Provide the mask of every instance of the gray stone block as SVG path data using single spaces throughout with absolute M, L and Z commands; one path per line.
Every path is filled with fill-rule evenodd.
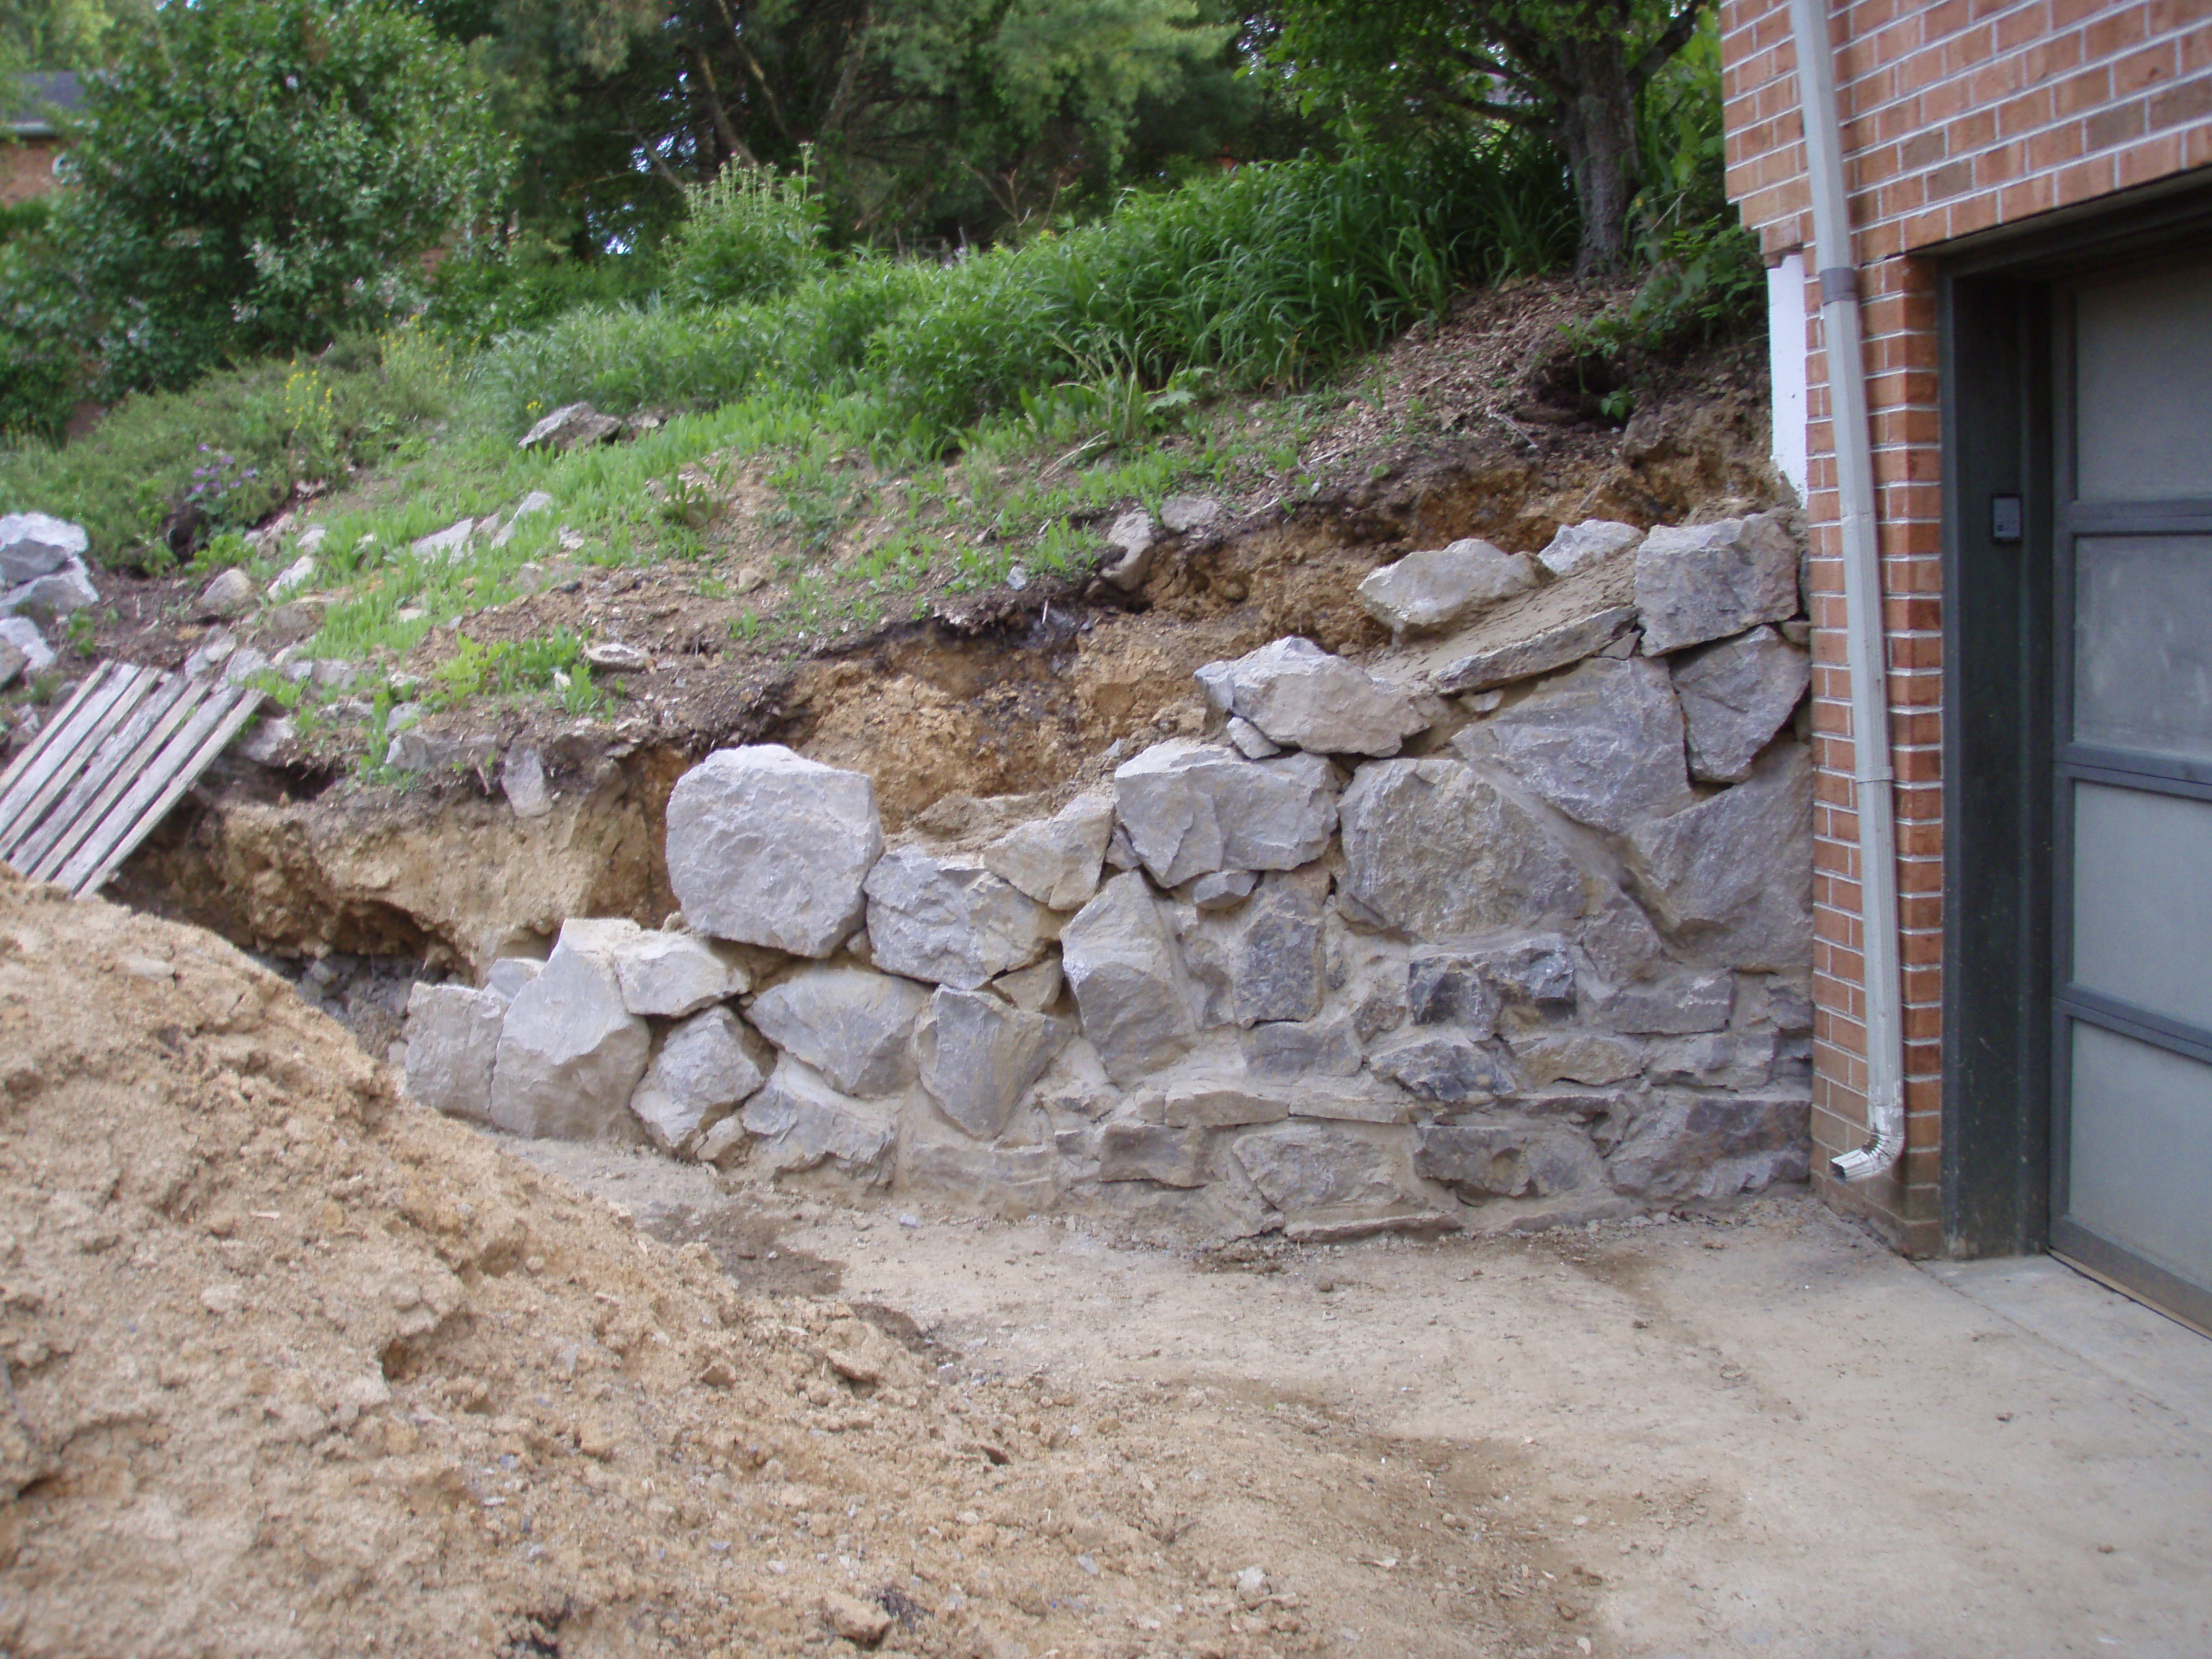
M 1692 799 L 1684 758 L 1684 724 L 1666 668 L 1652 661 L 1599 659 L 1537 686 L 1528 696 L 1458 734 L 1452 747 L 1466 760 L 1493 766 L 1516 783 L 1578 821 L 1617 834 L 1688 807 Z
M 1143 876 L 1133 872 L 1115 878 L 1064 927 L 1061 939 L 1062 968 L 1077 1000 L 1084 1030 L 1113 1081 L 1124 1085 L 1174 1060 L 1191 1047 L 1198 1035 L 1187 977 L 1173 937 Z
M 1566 850 L 1538 817 L 1462 762 L 1436 757 L 1381 761 L 1361 767 L 1343 799 L 1344 889 L 1386 922 L 1417 938 L 1431 939 L 1542 927 L 1579 917 L 1585 908 L 1583 874 Z
M 1616 521 L 1590 520 L 1571 526 L 1562 525 L 1538 556 L 1540 562 L 1556 577 L 1565 577 L 1577 570 L 1638 546 L 1644 539 L 1644 532 L 1630 525 Z
M 1734 978 L 1729 972 L 1679 969 L 1649 981 L 1620 987 L 1595 983 L 1582 986 L 1579 998 L 1581 1018 L 1589 1026 L 1633 1035 L 1676 1035 L 1722 1030 L 1729 1023 L 1735 996 Z
M 668 1031 L 629 1101 L 630 1109 L 655 1144 L 670 1152 L 684 1147 L 710 1118 L 751 1097 L 765 1085 L 768 1052 L 727 1007 L 714 1006 L 692 1015 Z
M 995 1139 L 1005 1128 L 1019 1099 L 1074 1034 L 1067 1022 L 1047 1015 L 1026 1012 L 990 995 L 940 987 L 921 1017 L 915 1033 L 921 1083 L 949 1119 L 970 1135 L 983 1139 Z
M 753 1025 L 779 1048 L 819 1072 L 844 1094 L 875 1099 L 898 1092 L 917 1077 L 911 1035 L 930 994 L 918 984 L 862 968 L 815 965 L 757 995 L 747 1011 Z
M 1686 726 L 1692 775 L 1706 782 L 1738 782 L 1749 776 L 1757 756 L 1780 731 L 1808 690 L 1809 681 L 1809 654 L 1786 641 L 1771 628 L 1763 626 L 1737 637 L 1672 659 L 1669 670 Z
M 489 1121 L 510 1133 L 534 1138 L 587 1139 L 609 1136 L 628 1122 L 628 1103 L 648 1062 L 650 1028 L 624 1006 L 612 969 L 600 955 L 571 945 L 564 937 L 539 973 L 509 1001 L 498 1048 L 490 1099 Z
M 878 860 L 865 883 L 869 945 L 874 963 L 886 971 L 972 992 L 1002 973 L 1025 966 L 1039 957 L 1049 939 L 1053 924 L 1047 908 L 981 866 L 962 858 L 937 856 L 910 848 L 890 851 Z
M 1419 1100 L 1447 1104 L 1481 1103 L 1514 1090 L 1518 1083 L 1508 1066 L 1473 1036 L 1445 1028 L 1429 1028 L 1396 1039 L 1370 1053 L 1368 1064 L 1377 1075 L 1394 1080 Z
M 1165 1125 L 1120 1121 L 1103 1124 L 1097 1136 L 1100 1182 L 1148 1181 L 1164 1186 L 1188 1188 L 1205 1184 L 1203 1168 L 1206 1135 L 1202 1130 L 1170 1128 Z
M 1811 936 L 1813 768 L 1802 745 L 1777 744 L 1764 755 L 1750 779 L 1668 818 L 1642 826 L 1629 837 L 1632 873 L 1653 918 L 1679 947 L 1705 960 L 1744 969 L 1801 971 L 1810 963 Z
M 985 867 L 1033 901 L 1057 910 L 1074 909 L 1086 902 L 1096 890 L 1115 821 L 1114 799 L 1101 793 L 1080 795 L 1050 817 L 1019 825 L 992 843 L 982 854 Z
M 641 931 L 613 949 L 611 958 L 627 1006 L 633 1013 L 651 1017 L 680 1018 L 750 990 L 750 976 L 732 951 L 691 933 Z
M 866 776 L 807 761 L 777 744 L 718 750 L 678 780 L 668 803 L 666 847 L 671 884 L 690 925 L 702 933 L 816 958 L 829 956 L 860 925 L 864 884 L 883 847 L 873 787 Z
M 1281 639 L 1226 664 L 1210 664 L 1200 674 L 1210 697 L 1218 697 L 1225 685 L 1228 708 L 1277 744 L 1318 754 L 1395 755 L 1406 739 L 1429 724 L 1406 695 L 1353 663 L 1293 635 Z
M 1617 1192 L 1655 1201 L 1714 1198 L 1807 1177 L 1810 1161 L 1809 1098 L 1804 1092 L 1706 1095 L 1683 1092 L 1664 1095 L 1656 1107 L 1639 1116 L 1607 1161 L 1607 1176 Z
M 411 1097 L 447 1115 L 489 1122 L 490 1094 L 500 1037 L 507 1007 L 507 999 L 491 990 L 476 990 L 465 986 L 416 981 L 409 991 L 405 1030 L 405 1079 Z
M 1259 763 L 1245 760 L 1231 750 L 1180 738 L 1154 745 L 1116 769 L 1114 777 L 1118 818 L 1137 857 L 1161 887 L 1174 888 L 1196 876 L 1219 870 L 1262 871 L 1294 868 L 1320 856 L 1337 824 L 1337 776 L 1327 760 L 1311 754 L 1286 755 Z
M 1760 514 L 1692 526 L 1654 528 L 1636 554 L 1635 594 L 1641 614 L 1644 653 L 1654 656 L 1742 632 L 1762 623 L 1783 621 L 1799 609 L 1797 545 L 1773 514 Z
M 1315 1122 L 1291 1122 L 1238 1137 L 1231 1155 L 1266 1200 L 1286 1216 L 1353 1210 L 1373 1212 L 1421 1203 L 1396 1138 L 1383 1131 Z
M 1535 586 L 1535 570 L 1525 555 L 1506 553 L 1484 540 L 1469 538 L 1453 542 L 1443 548 L 1416 551 L 1370 574 L 1358 584 L 1357 597 L 1369 615 L 1399 635 L 1431 632 L 1454 625 Z
M 1587 1137 L 1571 1128 L 1502 1120 L 1424 1125 L 1418 1134 L 1414 1166 L 1424 1176 L 1452 1187 L 1467 1198 L 1553 1196 L 1603 1184 L 1606 1166 Z
M 1258 1024 L 1240 1034 L 1240 1043 L 1246 1066 L 1255 1076 L 1278 1079 L 1352 1077 L 1364 1063 L 1364 1052 L 1347 1017 L 1340 1015 L 1331 1018 Z
M 767 1085 L 745 1104 L 738 1120 L 752 1139 L 751 1161 L 771 1174 L 795 1173 L 831 1164 L 848 1176 L 879 1185 L 890 1180 L 896 1136 L 896 1121 L 890 1110 L 843 1096 L 810 1067 L 787 1056 L 779 1061 Z
M 0 588 L 14 587 L 59 570 L 73 560 L 82 561 L 88 553 L 88 537 L 82 526 L 41 513 L 32 512 L 0 514 Z

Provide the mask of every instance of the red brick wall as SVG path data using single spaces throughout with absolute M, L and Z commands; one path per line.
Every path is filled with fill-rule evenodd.
M 46 193 L 56 186 L 53 167 L 57 148 L 52 139 L 0 142 L 0 205 L 11 206 Z
M 1889 641 L 1891 730 L 1896 766 L 1907 1043 L 1907 1147 L 1897 1176 L 1836 1197 L 1863 1212 L 1915 1254 L 1939 1249 L 1942 848 L 1941 721 L 1942 694 L 1938 362 L 1931 252 L 1946 241 L 2212 164 L 2212 0 L 1839 0 L 1830 7 L 1846 167 L 1864 305 L 1865 349 Z M 1808 282 L 1808 447 L 1814 634 L 1815 830 L 1816 1172 L 1831 1153 L 1864 1143 L 1864 1040 L 1857 852 L 1832 430 L 1817 293 Z M 1813 242 L 1787 0 L 1723 0 L 1722 14 L 1729 192 L 1771 259 Z

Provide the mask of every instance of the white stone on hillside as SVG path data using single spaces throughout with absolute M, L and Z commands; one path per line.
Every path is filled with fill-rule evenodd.
M 1629 524 L 1600 520 L 1561 526 L 1538 556 L 1540 563 L 1556 577 L 1563 577 L 1640 543 L 1646 533 Z
M 253 581 L 243 568 L 234 567 L 220 573 L 204 588 L 198 599 L 198 614 L 227 618 L 238 616 L 252 606 L 255 595 Z
M 74 560 L 81 562 L 88 552 L 88 537 L 82 527 L 40 512 L 0 514 L 0 588 L 13 587 L 63 568 Z
M 1468 537 L 1438 549 L 1419 550 L 1372 572 L 1358 585 L 1357 598 L 1370 615 L 1400 635 L 1444 629 L 1535 585 L 1536 575 L 1527 556 L 1504 552 L 1486 541 Z
M 671 884 L 690 925 L 702 933 L 817 958 L 830 955 L 860 923 L 864 884 L 882 848 L 881 828 L 872 784 L 866 775 L 805 760 L 779 744 L 717 750 L 678 781 L 667 808 L 666 849 Z
M 1429 724 L 1407 696 L 1357 665 L 1299 637 L 1290 635 L 1225 664 L 1209 664 L 1199 674 L 1211 697 L 1217 684 L 1226 684 L 1229 708 L 1275 744 L 1319 754 L 1394 755 L 1407 738 Z

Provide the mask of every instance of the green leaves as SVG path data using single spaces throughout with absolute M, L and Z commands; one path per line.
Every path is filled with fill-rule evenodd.
M 78 187 L 63 195 L 53 234 L 75 266 L 87 325 L 112 390 L 181 385 L 228 357 L 324 346 L 342 330 L 376 325 L 416 303 L 422 282 L 418 255 L 465 234 L 507 168 L 509 148 L 490 131 L 483 96 L 457 49 L 441 45 L 421 21 L 380 0 L 207 0 L 164 8 L 115 69 L 88 84 L 84 126 L 70 157 Z

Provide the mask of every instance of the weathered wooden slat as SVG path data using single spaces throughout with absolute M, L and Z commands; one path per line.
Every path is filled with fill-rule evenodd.
M 180 752 L 181 762 L 167 770 L 167 783 L 156 791 L 149 787 L 163 769 L 149 768 L 141 786 L 132 788 L 103 823 L 116 826 L 116 833 L 88 842 L 55 878 L 76 897 L 95 891 L 160 823 L 200 775 L 255 714 L 263 700 L 259 690 L 231 687 L 209 702 L 162 753 Z M 182 748 L 196 728 L 200 730 L 199 742 L 186 753 Z M 210 725 L 202 727 L 202 716 L 212 716 Z
M 77 715 L 82 706 L 128 665 L 103 663 L 82 684 L 67 705 L 57 714 L 0 776 L 0 825 L 7 823 L 14 811 L 11 805 L 30 784 L 31 772 L 46 765 L 65 725 Z
M 0 839 L 3 839 L 23 815 L 34 794 L 67 760 L 100 712 L 117 695 L 128 672 L 127 665 L 103 665 L 81 685 L 67 704 L 52 716 L 25 752 L 10 766 L 4 780 L 0 780 Z
M 46 879 L 122 792 L 145 759 L 158 749 L 157 732 L 164 735 L 206 695 L 209 684 L 173 675 L 161 677 L 146 696 L 83 763 L 75 784 L 9 856 L 15 867 L 38 879 Z
M 143 698 L 158 675 L 125 664 L 118 675 L 101 676 L 96 687 L 90 681 L 55 723 L 53 740 L 39 766 L 27 769 L 5 817 L 0 819 L 0 854 L 14 861 L 15 849 L 32 834 L 53 804 L 72 782 L 92 752 Z

